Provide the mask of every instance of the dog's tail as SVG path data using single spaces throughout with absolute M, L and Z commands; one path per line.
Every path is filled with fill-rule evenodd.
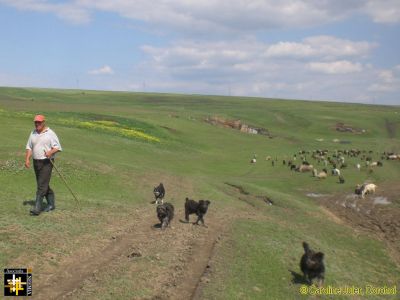
M 304 242 L 303 241 L 303 245 L 302 243 L 305 252 L 306 254 L 309 253 L 310 249 L 308 243 Z

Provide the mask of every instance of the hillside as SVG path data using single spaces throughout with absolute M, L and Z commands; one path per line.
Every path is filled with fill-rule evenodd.
M 0 136 L 0 267 L 33 267 L 33 299 L 52 299 L 65 295 L 74 299 L 297 299 L 302 282 L 299 260 L 303 253 L 302 242 L 307 241 L 313 249 L 324 252 L 327 271 L 325 285 L 342 286 L 392 286 L 400 282 L 400 184 L 400 160 L 388 160 L 382 157 L 383 152 L 400 153 L 400 107 L 307 101 L 211 96 L 41 89 L 0 88 L 0 109 L 1 123 L 5 133 Z M 28 214 L 35 192 L 34 170 L 23 168 L 25 144 L 32 127 L 33 116 L 38 113 L 46 114 L 48 124 L 59 136 L 64 150 L 57 158 L 56 163 L 81 202 L 78 207 L 56 172 L 51 181 L 57 196 L 57 210 L 34 217 Z M 291 171 L 286 164 L 296 154 L 298 166 L 302 154 L 320 171 L 324 166 L 311 158 L 312 151 L 317 149 L 328 150 L 331 154 L 338 150 L 358 149 L 384 165 L 371 170 L 359 157 L 346 157 L 347 168 L 341 169 L 346 183 L 338 184 L 338 178 L 329 174 L 326 180 L 320 180 L 307 173 Z M 158 221 L 152 188 L 161 182 L 166 186 L 166 200 L 175 206 L 176 214 L 171 227 L 163 231 L 154 226 Z M 210 199 L 211 205 L 205 219 L 207 227 L 182 223 L 185 197 L 197 200 Z M 353 198 L 355 185 L 370 181 L 378 185 L 377 193 L 363 199 Z M 253 134 L 249 127 L 269 134 Z M 216 118 L 224 122 L 209 122 L 210 118 Z M 249 163 L 256 154 L 257 163 Z M 346 295 L 334 299 L 349 299 Z M 361 163 L 361 171 L 354 166 Z

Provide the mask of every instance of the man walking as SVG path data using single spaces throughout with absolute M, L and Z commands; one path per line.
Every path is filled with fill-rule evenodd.
M 36 177 L 37 186 L 36 199 L 34 208 L 30 210 L 31 214 L 36 216 L 40 214 L 42 210 L 42 202 L 44 197 L 46 198 L 48 206 L 43 210 L 47 212 L 55 209 L 55 196 L 54 191 L 49 187 L 53 165 L 50 160 L 54 161 L 55 153 L 62 151 L 62 149 L 57 136 L 50 128 L 46 127 L 45 118 L 43 115 L 35 115 L 34 122 L 35 128 L 30 135 L 26 146 L 25 167 L 30 169 L 30 158 L 33 157 L 33 165 Z

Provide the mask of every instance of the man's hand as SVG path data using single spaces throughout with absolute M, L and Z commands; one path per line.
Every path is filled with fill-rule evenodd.
M 30 160 L 26 160 L 25 163 L 25 168 L 29 169 L 30 167 Z
M 59 151 L 57 147 L 56 149 L 55 147 L 49 150 L 50 151 L 45 151 L 45 156 L 49 159 L 56 153 Z
M 53 151 L 51 150 L 50 150 L 46 152 L 45 150 L 45 155 L 47 158 L 51 158 L 52 154 L 53 156 Z

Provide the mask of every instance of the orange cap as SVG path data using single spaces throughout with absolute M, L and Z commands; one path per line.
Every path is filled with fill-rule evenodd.
M 42 115 L 36 115 L 34 119 L 34 122 L 41 122 L 45 121 L 45 117 Z

